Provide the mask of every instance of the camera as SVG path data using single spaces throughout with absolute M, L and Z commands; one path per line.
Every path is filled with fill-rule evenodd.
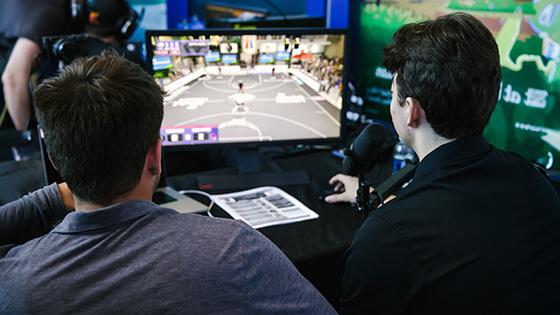
M 115 48 L 111 45 L 102 41 L 95 36 L 88 34 L 74 34 L 72 35 L 43 37 L 42 42 L 45 59 L 50 62 L 55 61 L 59 62 L 59 66 L 64 66 L 69 64 L 77 58 L 100 54 L 103 51 L 108 49 Z

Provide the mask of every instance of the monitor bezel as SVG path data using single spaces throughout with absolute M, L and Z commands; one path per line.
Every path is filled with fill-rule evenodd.
M 169 152 L 222 149 L 235 148 L 257 148 L 263 146 L 285 146 L 308 145 L 342 145 L 347 136 L 345 113 L 346 113 L 348 105 L 348 91 L 347 84 L 349 77 L 349 35 L 347 29 L 337 28 L 274 28 L 244 29 L 214 28 L 216 29 L 194 30 L 180 30 L 176 29 L 168 30 L 146 30 L 145 34 L 146 52 L 146 71 L 153 77 L 153 67 L 152 63 L 153 55 L 153 49 L 151 38 L 155 36 L 200 36 L 223 35 L 229 36 L 256 35 L 319 35 L 324 34 L 331 35 L 344 35 L 344 48 L 342 86 L 342 105 L 340 111 L 340 125 L 338 137 L 321 138 L 301 139 L 277 140 L 262 142 L 257 141 L 237 142 L 171 145 L 161 146 L 164 150 Z

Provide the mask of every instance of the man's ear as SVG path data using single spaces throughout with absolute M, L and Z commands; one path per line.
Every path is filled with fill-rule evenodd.
M 161 174 L 161 156 L 162 152 L 161 139 L 158 139 L 149 149 L 146 158 L 146 162 L 148 169 L 153 175 L 157 175 Z
M 419 125 L 422 117 L 424 113 L 422 108 L 419 103 L 416 99 L 409 97 L 408 96 L 405 100 L 405 105 L 406 109 L 407 119 L 406 121 L 408 126 L 412 128 L 417 128 Z

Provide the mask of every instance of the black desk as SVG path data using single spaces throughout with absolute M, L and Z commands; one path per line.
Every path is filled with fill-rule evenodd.
M 264 234 L 274 241 L 286 254 L 290 259 L 296 263 L 306 260 L 311 257 L 316 257 L 334 249 L 341 249 L 348 246 L 356 229 L 361 224 L 362 218 L 347 204 L 328 204 L 319 200 L 318 196 L 322 190 L 328 187 L 328 179 L 339 171 L 341 161 L 331 156 L 327 151 L 298 155 L 276 160 L 275 163 L 285 170 L 305 170 L 309 173 L 310 185 L 281 186 L 281 188 L 301 201 L 307 206 L 319 214 L 318 219 L 258 229 Z M 168 177 L 167 184 L 179 190 L 188 189 L 196 189 L 195 175 L 206 174 L 230 174 L 234 170 L 225 168 L 217 171 Z M 213 211 L 214 216 L 229 217 L 226 213 L 215 207 Z M 224 193 L 229 191 L 218 191 Z
M 341 170 L 341 161 L 331 155 L 329 151 L 316 151 L 273 159 L 276 169 L 287 170 L 306 170 L 310 178 L 310 185 L 281 186 L 279 187 L 298 199 L 319 215 L 318 219 L 283 225 L 269 227 L 258 229 L 266 236 L 276 244 L 296 266 L 301 273 L 337 308 L 341 292 L 343 268 L 344 268 L 343 253 L 350 244 L 356 231 L 361 224 L 363 218 L 348 204 L 328 204 L 318 199 L 319 194 L 328 187 L 328 179 Z M 221 174 L 231 174 L 234 169 L 224 169 L 195 174 L 168 177 L 168 185 L 180 190 L 196 188 L 195 175 Z M 373 169 L 367 176 L 374 185 L 389 175 L 390 168 L 382 167 Z M 212 213 L 216 216 L 229 217 L 224 211 L 214 209 Z M 223 193 L 228 191 L 218 191 Z

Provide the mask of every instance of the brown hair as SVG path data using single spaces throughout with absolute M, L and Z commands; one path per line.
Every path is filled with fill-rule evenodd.
M 498 47 L 490 31 L 477 18 L 465 13 L 454 13 L 440 17 L 433 21 L 408 24 L 400 28 L 394 35 L 391 43 L 384 50 L 385 57 L 384 64 L 391 72 L 398 74 L 396 80 L 399 102 L 402 102 L 407 96 L 416 99 L 424 110 L 428 121 L 439 135 L 451 139 L 459 138 L 482 133 L 489 120 L 497 102 L 500 87 L 501 75 Z
M 104 53 L 100 56 L 78 59 L 61 71 L 58 75 L 43 82 L 33 94 L 39 122 L 45 134 L 45 141 L 49 155 L 75 195 L 85 200 L 105 206 L 110 204 L 115 198 L 132 190 L 139 182 L 148 149 L 158 141 L 163 114 L 163 92 L 150 76 L 140 67 L 113 53 Z

